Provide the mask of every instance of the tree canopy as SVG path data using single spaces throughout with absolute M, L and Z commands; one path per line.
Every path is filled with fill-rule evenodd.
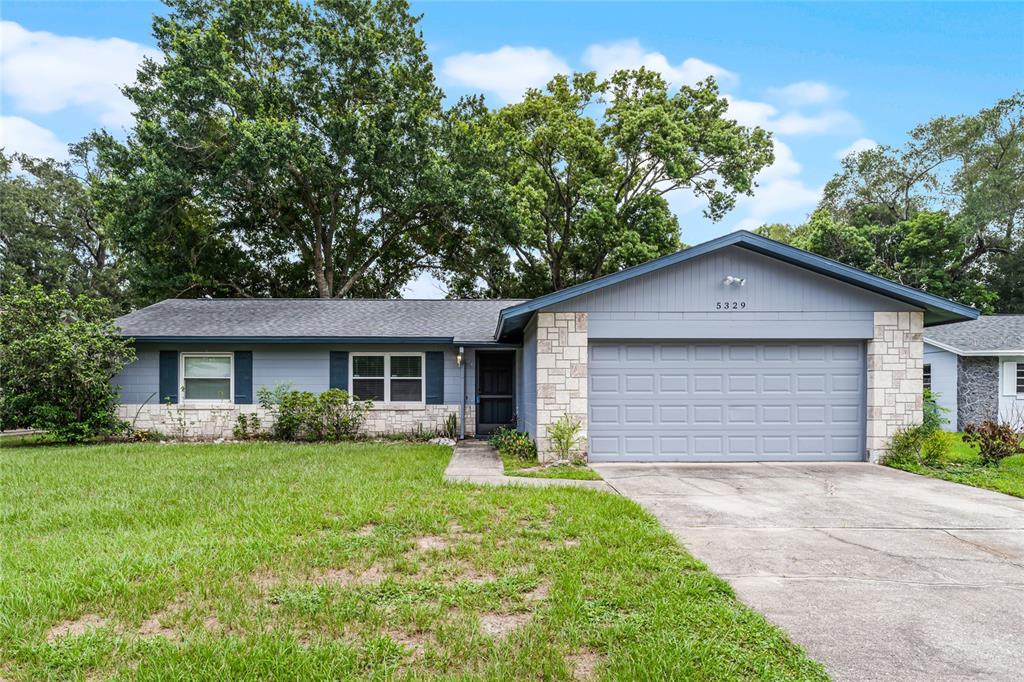
M 840 171 L 827 183 L 820 206 L 807 223 L 799 226 L 767 225 L 757 230 L 763 234 L 899 282 L 993 312 L 1024 312 L 1024 153 L 1024 93 L 1018 93 L 972 116 L 939 117 L 914 129 L 902 150 L 884 145 L 845 157 Z
M 759 128 L 747 129 L 726 117 L 727 103 L 712 79 L 671 93 L 661 75 L 641 69 L 619 71 L 603 82 L 593 73 L 555 76 L 544 90 L 528 90 L 523 101 L 490 112 L 478 101 L 463 104 L 458 121 L 485 175 L 487 188 L 473 214 L 473 229 L 449 263 L 449 285 L 461 296 L 534 296 L 572 285 L 680 249 L 679 225 L 664 196 L 673 191 L 688 191 L 706 201 L 705 215 L 718 220 L 731 209 L 738 194 L 751 194 L 756 173 L 774 160 L 769 133 Z
M 450 197 L 459 184 L 441 152 L 438 138 L 443 129 L 441 99 L 420 34 L 404 0 L 318 0 L 312 3 L 284 0 L 254 3 L 219 0 L 170 0 L 171 13 L 154 21 L 154 34 L 164 59 L 144 62 L 137 83 L 124 91 L 138 107 L 135 127 L 121 149 L 110 149 L 121 173 L 120 201 L 134 208 L 123 216 L 126 234 L 142 255 L 160 261 L 162 246 L 185 241 L 213 253 L 218 261 L 246 263 L 249 275 L 270 269 L 272 290 L 249 289 L 256 277 L 230 272 L 235 294 L 295 293 L 321 296 L 393 296 L 418 270 L 431 265 L 452 222 Z M 155 239 L 163 243 L 153 248 L 140 242 Z

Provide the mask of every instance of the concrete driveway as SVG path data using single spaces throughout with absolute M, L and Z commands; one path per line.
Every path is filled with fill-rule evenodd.
M 770 464 L 593 464 L 612 487 L 646 507 L 698 557 L 732 584 L 740 598 L 784 629 L 838 680 L 1024 680 L 1024 499 L 917 476 L 870 464 Z

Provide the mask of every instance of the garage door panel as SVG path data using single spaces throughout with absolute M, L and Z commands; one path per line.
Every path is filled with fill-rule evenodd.
M 859 342 L 735 343 L 601 343 L 592 343 L 589 357 L 590 451 L 595 460 L 661 461 L 799 460 L 862 459 L 864 426 L 864 348 Z

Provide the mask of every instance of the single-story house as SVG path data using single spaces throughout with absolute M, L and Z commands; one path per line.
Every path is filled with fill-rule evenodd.
M 898 428 L 921 420 L 923 385 L 923 328 L 978 317 L 973 309 L 745 231 L 739 231 L 650 262 L 531 300 L 166 300 L 118 319 L 123 334 L 135 340 L 139 358 L 119 375 L 124 416 L 142 427 L 173 431 L 178 426 L 206 435 L 228 435 L 239 411 L 254 411 L 257 390 L 283 383 L 316 393 L 337 386 L 375 403 L 366 429 L 373 433 L 436 428 L 453 413 L 464 435 L 487 434 L 503 424 L 513 424 L 536 439 L 542 458 L 552 455 L 547 429 L 565 414 L 580 420 L 590 459 L 597 461 L 875 460 Z
M 979 423 L 988 419 L 1024 426 L 1024 315 L 994 315 L 980 317 L 974 320 L 928 328 L 924 335 L 924 383 L 936 396 L 936 402 L 946 409 L 947 430 L 962 430 L 968 423 Z

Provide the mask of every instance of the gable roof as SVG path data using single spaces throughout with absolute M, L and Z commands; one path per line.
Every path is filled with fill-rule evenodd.
M 518 332 L 524 327 L 534 312 L 558 303 L 667 267 L 672 266 L 729 246 L 735 246 L 747 249 L 923 309 L 926 324 L 975 319 L 980 314 L 972 308 L 880 277 L 824 257 L 767 238 L 744 230 L 740 230 L 675 253 L 506 308 L 500 312 L 494 337 L 500 340 Z
M 961 355 L 1024 355 L 1024 315 L 989 315 L 974 320 L 938 326 L 927 329 L 924 335 L 925 342 Z
M 493 332 L 499 311 L 503 308 L 522 303 L 521 299 L 505 300 L 435 300 L 285 299 L 169 299 L 117 318 L 116 322 L 123 334 L 141 341 L 236 341 L 259 342 L 366 342 L 393 341 L 430 343 L 471 342 L 494 343 Z

